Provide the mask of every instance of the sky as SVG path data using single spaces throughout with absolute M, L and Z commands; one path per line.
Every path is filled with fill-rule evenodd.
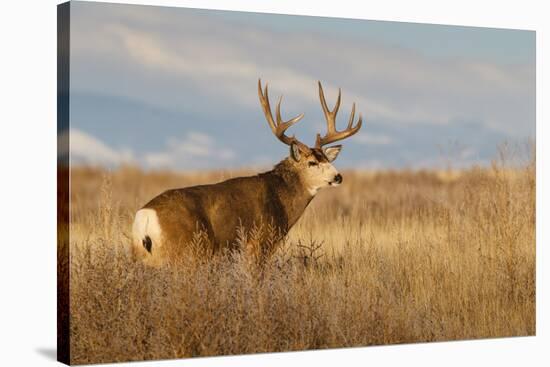
M 342 91 L 342 102 L 337 120 L 340 128 L 345 128 L 353 101 L 363 117 L 363 126 L 358 134 L 343 141 L 343 150 L 335 163 L 337 167 L 374 169 L 435 168 L 450 164 L 455 167 L 488 164 L 502 142 L 522 143 L 535 137 L 535 32 L 530 31 L 329 18 L 84 2 L 71 2 L 70 99 L 70 130 L 58 134 L 70 134 L 71 163 L 116 167 L 122 164 L 136 165 L 148 170 L 163 169 L 186 170 L 271 166 L 288 155 L 288 148 L 273 136 L 261 110 L 257 92 L 258 77 L 268 83 L 273 108 L 278 97 L 283 94 L 282 113 L 284 120 L 304 112 L 305 117 L 288 131 L 304 143 L 312 145 L 318 132 L 324 135 L 326 126 L 318 96 L 317 81 L 321 80 L 329 106 L 335 102 L 339 87 Z

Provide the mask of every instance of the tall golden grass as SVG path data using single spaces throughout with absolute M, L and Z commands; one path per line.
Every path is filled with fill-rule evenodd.
M 535 334 L 535 165 L 533 160 L 511 166 L 500 160 L 488 168 L 472 168 L 460 171 L 389 171 L 381 172 L 343 171 L 344 185 L 320 193 L 267 264 L 259 268 L 255 259 L 254 231 L 240 233 L 242 252 L 223 254 L 207 260 L 196 258 L 174 266 L 153 269 L 134 262 L 130 254 L 131 223 L 136 210 L 151 198 L 166 189 L 216 181 L 247 173 L 222 171 L 203 173 L 144 172 L 129 167 L 110 172 L 89 168 L 72 168 L 70 253 L 71 363 L 88 363 L 219 355 L 463 339 L 531 335 Z

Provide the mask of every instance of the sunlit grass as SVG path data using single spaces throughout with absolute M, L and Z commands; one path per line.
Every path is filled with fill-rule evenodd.
M 323 191 L 312 203 L 281 246 L 265 265 L 259 267 L 254 233 L 244 233 L 240 241 L 243 252 L 223 254 L 207 260 L 191 258 L 176 266 L 153 269 L 134 262 L 129 252 L 131 223 L 136 210 L 151 198 L 166 189 L 216 181 L 248 172 L 216 172 L 187 174 L 147 173 L 131 168 L 123 168 L 110 173 L 94 169 L 72 169 L 71 275 L 71 350 L 73 363 L 101 362 L 281 351 L 380 344 L 528 335 L 535 334 L 535 177 L 534 160 L 510 167 L 501 160 L 490 168 L 452 171 L 343 172 L 344 185 Z

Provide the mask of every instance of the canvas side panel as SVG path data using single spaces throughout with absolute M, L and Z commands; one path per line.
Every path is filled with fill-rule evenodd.
M 63 363 L 70 364 L 70 314 L 69 263 L 69 222 L 70 218 L 69 205 L 69 89 L 70 36 L 70 2 L 57 5 L 57 134 L 58 138 L 57 153 L 57 360 Z

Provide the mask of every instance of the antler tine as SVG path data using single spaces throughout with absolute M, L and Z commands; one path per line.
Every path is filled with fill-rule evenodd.
M 360 114 L 358 121 L 354 127 L 353 125 L 355 114 L 355 103 L 353 103 L 349 121 L 346 129 L 342 131 L 336 131 L 336 117 L 341 101 L 341 90 L 340 88 L 335 106 L 332 111 L 328 109 L 321 83 L 318 81 L 320 101 L 326 119 L 327 127 L 327 133 L 323 138 L 317 133 L 316 142 L 316 147 L 320 148 L 324 145 L 340 140 L 344 139 L 353 135 L 361 128 L 362 122 L 362 117 Z
M 328 109 L 322 86 L 320 81 L 318 81 L 319 93 L 321 103 L 325 117 L 327 121 L 327 128 L 331 131 L 335 131 L 335 117 L 339 109 L 341 101 L 341 90 L 339 87 L 337 100 L 335 105 L 332 111 Z
M 276 125 L 274 121 L 272 116 L 271 111 L 268 95 L 268 83 L 266 83 L 264 91 L 262 91 L 261 80 L 260 78 L 258 81 L 258 93 L 263 112 L 273 132 L 277 131 L 276 130 Z
M 350 116 L 346 130 L 352 130 L 352 126 L 354 121 L 355 113 L 355 101 L 352 106 L 352 110 Z M 362 122 L 362 118 L 361 114 L 359 114 L 359 118 L 357 124 L 356 123 L 357 131 L 361 126 Z
M 282 100 L 283 96 L 281 95 L 278 102 L 276 109 L 277 129 L 283 133 L 291 126 L 302 119 L 304 117 L 304 113 L 302 113 L 291 119 L 287 121 L 283 121 L 281 117 L 280 107 Z
M 325 115 L 326 117 L 329 113 L 330 112 L 327 105 L 321 83 L 318 81 L 319 93 L 320 101 Z
M 273 133 L 279 140 L 288 145 L 290 145 L 294 142 L 303 145 L 305 148 L 305 145 L 298 141 L 294 136 L 290 137 L 284 134 L 286 130 L 304 117 L 303 113 L 287 121 L 283 121 L 281 117 L 280 107 L 282 100 L 282 96 L 280 96 L 276 109 L 276 121 L 274 121 L 269 101 L 268 90 L 268 85 L 266 84 L 263 92 L 262 93 L 261 80 L 260 78 L 258 81 L 258 91 L 261 105 L 265 116 L 270 126 Z

